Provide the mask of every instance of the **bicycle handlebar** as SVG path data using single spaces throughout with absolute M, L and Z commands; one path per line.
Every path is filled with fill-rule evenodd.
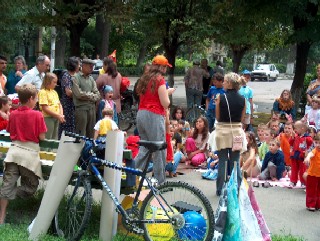
M 95 140 L 91 138 L 84 136 L 82 136 L 76 133 L 70 132 L 65 132 L 65 136 L 72 137 L 76 139 L 75 142 L 75 143 L 79 143 L 80 141 L 81 140 L 88 141 L 92 142 L 95 146 L 98 144 L 105 144 L 105 141 Z

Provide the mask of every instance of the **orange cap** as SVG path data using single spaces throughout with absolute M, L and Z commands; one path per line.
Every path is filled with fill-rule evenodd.
M 167 66 L 172 67 L 171 63 L 170 65 L 167 59 L 164 55 L 158 55 L 156 56 L 155 56 L 152 62 L 153 65 L 163 65 Z

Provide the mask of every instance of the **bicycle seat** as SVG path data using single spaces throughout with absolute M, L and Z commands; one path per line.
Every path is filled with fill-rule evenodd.
M 151 141 L 141 140 L 137 143 L 141 146 L 144 146 L 145 147 L 152 152 L 159 151 L 157 150 L 162 150 L 167 148 L 167 143 L 164 141 Z

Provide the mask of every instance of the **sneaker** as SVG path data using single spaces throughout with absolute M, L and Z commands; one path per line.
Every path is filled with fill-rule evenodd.
M 312 207 L 307 207 L 306 209 L 309 211 L 314 212 L 316 209 Z
M 289 186 L 287 187 L 291 189 L 295 187 L 296 185 L 296 183 L 290 182 Z
M 306 187 L 306 185 L 305 184 L 301 184 L 301 188 L 305 189 Z

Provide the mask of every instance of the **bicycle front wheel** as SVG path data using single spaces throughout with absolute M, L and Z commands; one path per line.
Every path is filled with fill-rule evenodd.
M 91 215 L 92 203 L 92 198 L 91 183 L 88 176 L 84 174 L 77 177 L 73 177 L 70 184 L 65 191 L 65 195 L 59 206 L 54 218 L 53 222 L 53 226 L 55 233 L 59 236 L 64 238 L 69 241 L 76 241 L 80 240 L 88 224 Z
M 184 182 L 166 182 L 158 187 L 158 193 L 155 195 L 150 191 L 143 203 L 141 208 L 140 217 L 144 231 L 144 236 L 145 240 L 161 241 L 168 240 L 192 240 L 211 241 L 214 233 L 214 214 L 209 201 L 199 189 Z

